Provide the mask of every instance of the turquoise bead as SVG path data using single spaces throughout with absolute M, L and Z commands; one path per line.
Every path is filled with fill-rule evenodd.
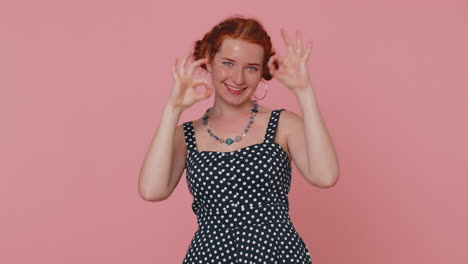
M 229 138 L 225 140 L 226 144 L 230 145 L 231 144 L 234 142 L 231 138 Z

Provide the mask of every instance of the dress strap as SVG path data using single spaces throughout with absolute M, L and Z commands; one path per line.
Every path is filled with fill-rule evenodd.
M 276 110 L 273 110 L 271 113 L 269 121 L 265 135 L 264 142 L 265 143 L 274 143 L 274 138 L 276 133 L 278 121 L 281 113 L 281 112 L 286 109 L 280 109 Z
M 194 129 L 192 120 L 187 122 L 183 123 L 183 127 L 185 139 L 186 146 L 188 151 L 191 152 L 196 151 L 196 145 Z

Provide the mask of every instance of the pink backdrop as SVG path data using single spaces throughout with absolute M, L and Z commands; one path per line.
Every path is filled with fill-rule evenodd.
M 259 19 L 269 32 L 279 53 L 286 54 L 278 29 L 283 25 L 291 35 L 297 29 L 303 30 L 304 39 L 315 41 L 309 65 L 321 111 L 339 154 L 341 175 L 337 185 L 327 190 L 309 185 L 294 167 L 290 197 L 292 221 L 309 248 L 314 264 L 468 263 L 467 195 L 468 173 L 467 136 L 468 38 L 466 33 L 468 4 L 464 1 L 371 0 L 343 1 L 177 1 L 160 3 L 156 1 L 24 1 L 2 0 L 0 4 L 0 118 L 2 126 L 0 141 L 0 263 L 181 263 L 196 228 L 196 218 L 191 209 L 191 198 L 184 175 L 171 198 L 155 204 L 142 200 L 137 191 L 138 173 L 147 149 L 156 129 L 172 84 L 170 65 L 175 56 L 181 58 L 206 31 L 228 15 L 241 14 Z M 262 103 L 272 108 L 281 108 L 300 113 L 295 96 L 274 80 L 268 95 Z M 194 106 L 183 114 L 180 123 L 199 117 L 212 102 L 212 98 Z

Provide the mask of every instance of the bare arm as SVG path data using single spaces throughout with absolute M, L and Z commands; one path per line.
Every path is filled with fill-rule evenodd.
M 292 113 L 291 124 L 287 124 L 291 132 L 287 138 L 288 146 L 290 150 L 296 166 L 308 182 L 318 187 L 327 188 L 334 186 L 337 182 L 339 177 L 339 163 L 333 143 L 321 114 L 311 87 L 309 89 L 297 94 L 303 117 L 296 114 Z
M 205 79 L 198 80 L 193 78 L 193 72 L 195 68 L 208 61 L 207 59 L 200 59 L 194 62 L 186 69 L 191 52 L 185 56 L 177 71 L 177 57 L 172 67 L 172 72 L 174 80 L 174 85 L 170 96 L 168 102 L 165 106 L 159 126 L 145 157 L 140 172 L 138 184 L 139 195 L 145 200 L 152 201 L 159 201 L 167 199 L 176 187 L 185 168 L 187 150 L 185 144 L 185 140 L 183 132 L 183 125 L 177 126 L 181 113 L 196 102 L 207 98 L 213 93 L 213 89 L 209 83 Z M 197 92 L 194 88 L 198 85 L 204 85 L 208 88 L 203 92 Z
M 315 96 L 310 79 L 307 63 L 312 47 L 311 41 L 304 50 L 300 31 L 296 31 L 296 41 L 294 44 L 288 37 L 285 30 L 282 27 L 281 34 L 288 50 L 287 57 L 283 59 L 276 55 L 270 57 L 268 64 L 271 74 L 278 79 L 295 94 L 301 107 L 303 118 L 293 114 L 291 120 L 295 125 L 288 125 L 293 132 L 288 135 L 288 146 L 297 167 L 305 177 L 309 183 L 313 184 L 320 187 L 330 187 L 336 184 L 339 177 L 339 163 L 336 152 L 329 134 L 321 115 Z M 279 65 L 278 69 L 273 65 L 276 60 Z M 302 153 L 306 153 L 305 158 Z
M 171 106 L 171 104 L 167 104 L 164 110 L 160 124 L 145 157 L 143 164 L 140 171 L 138 186 L 140 195 L 144 199 L 150 201 L 160 201 L 168 198 L 177 185 L 185 168 L 186 156 L 186 151 L 182 125 L 177 126 L 181 111 Z

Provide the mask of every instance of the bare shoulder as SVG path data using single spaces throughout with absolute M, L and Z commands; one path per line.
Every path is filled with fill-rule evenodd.
M 281 145 L 288 155 L 290 160 L 292 160 L 292 155 L 288 143 L 288 138 L 293 135 L 293 133 L 299 129 L 302 123 L 302 117 L 295 113 L 287 110 L 282 110 L 278 121 L 278 125 L 275 140 L 277 143 Z
M 283 110 L 281 113 L 278 126 L 282 128 L 281 132 L 283 136 L 288 136 L 290 133 L 303 126 L 303 117 L 298 114 L 295 113 L 287 110 Z

